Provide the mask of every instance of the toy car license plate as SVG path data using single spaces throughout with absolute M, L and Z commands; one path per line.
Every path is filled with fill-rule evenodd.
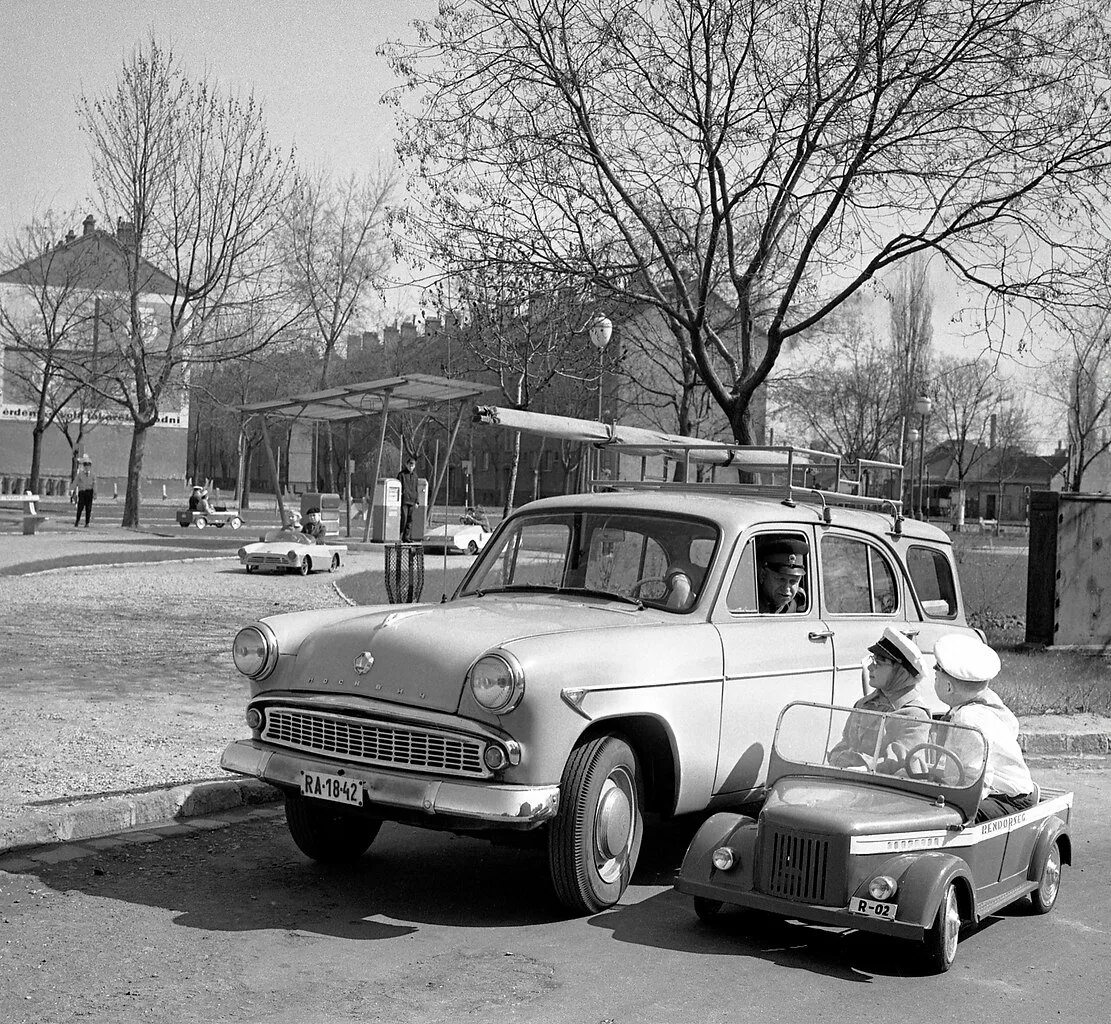
M 848 908 L 850 912 L 869 917 L 895 920 L 897 904 L 880 902 L 857 898 L 852 899 Z
M 301 781 L 301 793 L 307 796 L 359 807 L 363 806 L 363 786 L 361 781 L 329 774 L 303 771 Z

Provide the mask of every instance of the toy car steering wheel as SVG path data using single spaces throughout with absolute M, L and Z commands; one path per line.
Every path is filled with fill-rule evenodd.
M 957 786 L 963 786 L 966 778 L 966 770 L 964 764 L 956 753 L 950 749 L 942 745 L 929 742 L 925 742 L 916 745 L 906 752 L 899 767 L 905 770 L 909 778 L 922 779 L 943 783 L 944 781 L 937 769 L 937 764 L 922 771 L 915 771 L 911 763 L 914 754 L 922 751 L 931 750 L 951 760 L 958 772 Z

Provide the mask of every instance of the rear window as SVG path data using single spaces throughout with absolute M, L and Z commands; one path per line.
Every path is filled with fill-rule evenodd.
M 956 584 L 949 560 L 944 553 L 935 549 L 912 545 L 907 552 L 907 566 L 913 586 L 925 615 L 930 618 L 951 619 L 957 616 Z

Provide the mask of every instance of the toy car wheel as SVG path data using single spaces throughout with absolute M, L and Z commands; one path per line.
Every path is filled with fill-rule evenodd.
M 560 808 L 549 832 L 549 867 L 556 894 L 563 904 L 574 911 L 592 913 L 616 904 L 631 879 L 639 853 L 643 831 L 643 784 L 635 752 L 623 739 L 607 734 L 580 743 L 572 752 L 562 775 Z
M 199 516 L 194 519 L 193 523 L 197 529 L 204 529 L 208 525 L 207 520 L 204 516 Z
M 1055 905 L 1060 891 L 1061 869 L 1061 857 L 1059 844 L 1054 840 L 1047 854 L 1038 879 L 1038 886 L 1030 895 L 1035 914 L 1045 914 L 1051 911 Z
M 348 862 L 358 859 L 368 849 L 380 830 L 382 820 L 351 813 L 305 797 L 298 793 L 290 793 L 285 797 L 285 813 L 290 834 L 299 849 L 312 860 L 328 863 Z
M 229 521 L 228 525 L 234 530 L 238 530 L 242 525 L 242 520 L 237 516 L 233 516 Z
M 695 914 L 702 922 L 707 923 L 715 921 L 718 917 L 723 907 L 723 901 L 713 899 L 705 897 L 695 896 L 693 900 Z
M 940 903 L 934 923 L 925 936 L 926 956 L 927 964 L 939 973 L 948 971 L 955 960 L 961 924 L 958 899 L 954 883 L 949 883 L 946 887 Z
M 479 547 L 476 540 L 472 539 L 467 546 L 467 550 L 468 554 L 472 555 L 477 555 L 479 551 Z
M 247 563 L 245 568 L 248 573 L 252 573 L 258 570 L 257 564 Z
M 338 553 L 332 555 L 329 572 L 335 573 L 340 566 L 340 557 Z
M 302 576 L 307 576 L 311 569 L 312 563 L 310 558 L 306 556 L 295 570 Z

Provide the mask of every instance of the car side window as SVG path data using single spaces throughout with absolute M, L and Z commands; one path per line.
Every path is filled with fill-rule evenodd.
M 750 539 L 743 549 L 737 569 L 727 594 L 727 608 L 732 612 L 757 612 L 757 607 L 754 541 Z
M 949 560 L 942 551 L 920 546 L 911 546 L 907 554 L 907 569 L 925 615 L 931 618 L 954 618 L 957 613 L 956 585 Z
M 821 568 L 826 611 L 833 614 L 890 614 L 898 609 L 898 588 L 897 577 L 891 564 L 875 546 L 849 537 L 834 535 L 823 538 L 821 549 Z

